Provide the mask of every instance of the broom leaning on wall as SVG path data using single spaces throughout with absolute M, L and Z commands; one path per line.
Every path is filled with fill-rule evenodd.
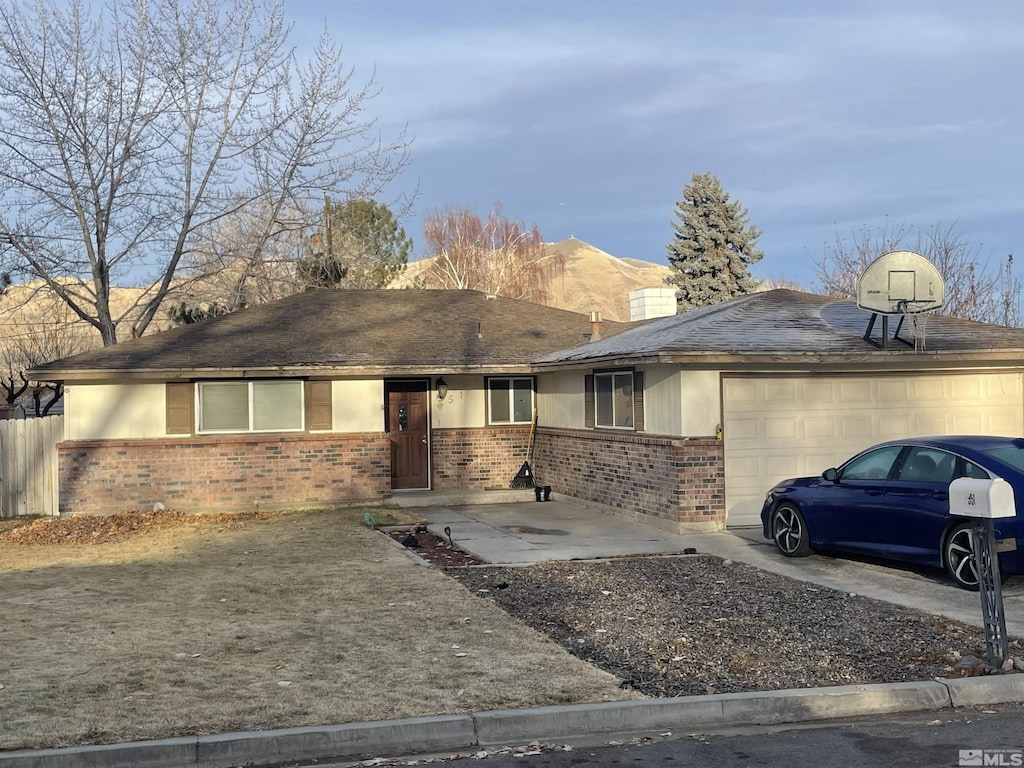
M 512 480 L 509 487 L 511 489 L 523 489 L 535 487 L 534 477 L 530 462 L 533 460 L 533 454 L 537 415 L 536 408 L 534 408 L 531 420 L 528 446 L 527 459 Z

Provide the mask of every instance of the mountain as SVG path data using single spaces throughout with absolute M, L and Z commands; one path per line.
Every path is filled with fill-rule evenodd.
M 670 267 L 632 258 L 618 258 L 576 238 L 570 238 L 559 242 L 543 244 L 547 253 L 561 255 L 565 261 L 564 271 L 549 287 L 548 305 L 583 313 L 599 311 L 606 320 L 628 322 L 630 318 L 628 295 L 630 291 L 650 287 L 665 287 L 664 279 L 670 274 Z M 412 287 L 426 274 L 434 260 L 429 258 L 411 262 L 401 276 L 392 283 L 391 287 L 398 288 Z
M 637 259 L 616 257 L 578 239 L 572 238 L 560 242 L 545 244 L 545 250 L 565 256 L 565 268 L 562 276 L 556 279 L 551 287 L 548 305 L 584 313 L 600 311 L 605 320 L 628 322 L 630 318 L 628 294 L 633 290 L 651 287 L 664 288 L 665 279 L 670 273 L 669 267 Z

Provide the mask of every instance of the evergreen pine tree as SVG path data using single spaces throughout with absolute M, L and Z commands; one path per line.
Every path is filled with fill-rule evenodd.
M 307 287 L 384 288 L 405 269 L 412 246 L 412 242 L 387 205 L 371 200 L 353 199 L 337 205 L 328 198 L 325 203 L 321 229 L 314 237 L 311 252 L 298 261 L 298 274 Z
M 684 187 L 682 199 L 676 203 L 676 219 L 673 223 L 674 235 L 667 247 L 667 254 L 672 273 L 665 283 L 677 289 L 677 311 L 682 312 L 717 303 L 754 291 L 758 282 L 749 273 L 749 266 L 761 260 L 764 252 L 756 248 L 756 242 L 761 233 L 756 227 L 748 224 L 748 211 L 738 202 L 729 200 L 729 195 L 722 189 L 719 179 L 710 173 L 694 173 L 691 184 Z

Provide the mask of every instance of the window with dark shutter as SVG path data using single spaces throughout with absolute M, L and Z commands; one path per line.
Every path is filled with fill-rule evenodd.
M 332 396 L 332 381 L 307 381 L 305 394 L 306 404 L 306 427 L 308 431 L 328 431 L 333 429 Z
M 644 374 L 640 371 L 635 371 L 633 375 L 633 408 L 634 412 L 633 423 L 635 431 L 644 431 L 645 427 L 644 416 Z
M 592 429 L 595 425 L 595 399 L 594 376 L 592 375 L 586 375 L 584 380 L 585 386 L 585 428 Z
M 190 382 L 167 382 L 165 394 L 166 408 L 166 434 L 192 434 L 194 425 L 194 385 Z

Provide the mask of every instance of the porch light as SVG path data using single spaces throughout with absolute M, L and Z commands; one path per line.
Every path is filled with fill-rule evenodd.
M 448 393 L 448 386 L 444 378 L 442 377 L 437 379 L 436 386 L 437 395 L 439 400 L 444 400 Z

